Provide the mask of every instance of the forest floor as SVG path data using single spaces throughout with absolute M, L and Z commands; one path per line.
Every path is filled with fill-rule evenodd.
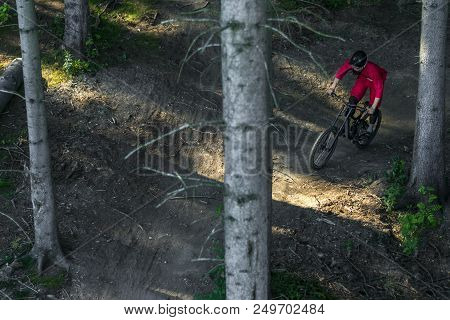
M 41 28 L 44 77 L 47 81 L 46 102 L 59 230 L 63 248 L 72 262 L 71 275 L 42 279 L 26 270 L 23 261 L 10 268 L 8 281 L 0 280 L 1 298 L 116 299 L 190 299 L 212 291 L 216 285 L 209 275 L 222 259 L 222 190 L 205 184 L 169 200 L 166 195 L 192 181 L 149 172 L 141 168 L 147 167 L 219 183 L 223 181 L 223 153 L 221 129 L 208 125 L 183 131 L 125 159 L 126 155 L 141 143 L 187 123 L 221 120 L 220 49 L 209 48 L 195 56 L 185 65 L 178 82 L 180 65 L 192 40 L 209 26 L 199 23 L 159 23 L 198 9 L 201 15 L 218 16 L 218 1 L 126 1 L 121 5 L 109 7 L 96 22 L 93 43 L 89 48 L 91 72 L 78 76 L 69 76 L 61 69 L 62 1 L 36 0 Z M 297 27 L 278 26 L 312 52 L 328 73 L 324 76 L 309 57 L 274 35 L 274 74 L 273 89 L 277 98 L 274 114 L 273 234 L 271 260 L 273 272 L 295 276 L 303 283 L 299 298 L 376 299 L 441 299 L 450 297 L 450 232 L 442 226 L 426 234 L 415 256 L 403 254 L 399 233 L 398 212 L 387 213 L 381 200 L 386 187 L 385 172 L 390 169 L 395 156 L 410 162 L 414 133 L 414 119 L 417 84 L 420 7 L 412 6 L 402 13 L 389 0 L 380 5 L 329 11 L 316 7 L 299 17 L 319 30 L 346 38 L 346 42 L 322 37 Z M 318 172 L 308 171 L 307 156 L 316 136 L 331 123 L 341 104 L 323 93 L 336 69 L 351 52 L 362 48 L 371 54 L 369 58 L 389 71 L 382 108 L 383 122 L 378 135 L 369 148 L 360 151 L 347 141 L 341 141 L 326 168 Z M 0 222 L 0 266 L 29 249 L 26 236 L 32 237 L 32 216 L 28 178 L 21 172 L 0 172 Z M 24 102 L 17 96 L 6 113 L 0 116 L 1 169 L 23 171 L 28 159 Z M 20 54 L 17 27 L 0 28 L 0 69 Z M 338 94 L 344 96 L 351 85 L 354 76 L 348 76 Z M 107 2 L 91 1 L 99 7 L 97 15 Z M 448 160 L 450 143 L 448 130 L 446 151 Z M 284 298 L 281 288 L 273 298 Z M 21 231 L 5 214 L 25 229 Z M 208 34 L 198 42 L 205 44 Z

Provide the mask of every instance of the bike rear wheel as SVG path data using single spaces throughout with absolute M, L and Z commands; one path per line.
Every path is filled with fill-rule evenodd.
M 331 127 L 321 133 L 314 144 L 309 157 L 310 167 L 315 170 L 319 170 L 323 168 L 331 157 L 336 147 L 338 139 L 337 133 L 337 129 L 335 127 Z
M 382 119 L 382 115 L 380 110 L 376 109 L 375 113 L 376 119 L 374 131 L 371 133 L 366 133 L 370 136 L 363 138 L 365 139 L 357 139 L 355 143 L 358 148 L 363 149 L 367 147 L 372 141 L 375 137 L 380 127 Z

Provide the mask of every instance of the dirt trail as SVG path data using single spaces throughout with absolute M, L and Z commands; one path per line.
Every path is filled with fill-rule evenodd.
M 218 261 L 197 261 L 197 258 L 218 259 L 214 243 L 222 239 L 220 218 L 216 214 L 221 206 L 222 194 L 220 188 L 203 187 L 189 193 L 190 199 L 176 198 L 157 208 L 166 193 L 182 186 L 178 179 L 157 175 L 136 174 L 138 165 L 157 165 L 166 171 L 183 169 L 179 159 L 187 159 L 196 177 L 221 182 L 223 174 L 222 143 L 220 132 L 211 132 L 182 137 L 174 148 L 150 148 L 148 152 L 125 160 L 124 156 L 137 145 L 139 139 L 153 137 L 156 129 L 163 133 L 186 121 L 221 119 L 221 90 L 213 85 L 220 82 L 218 65 L 209 63 L 219 52 L 213 51 L 191 62 L 177 84 L 178 64 L 184 54 L 179 43 L 186 45 L 197 29 L 184 26 L 163 28 L 134 25 L 134 28 L 156 28 L 162 37 L 162 55 L 146 62 L 138 57 L 126 64 L 100 71 L 93 77 L 84 77 L 48 91 L 49 122 L 60 227 L 64 249 L 71 254 L 75 267 L 69 298 L 116 299 L 188 299 L 213 288 L 207 273 Z M 408 159 L 411 155 L 413 134 L 419 28 L 415 26 L 397 40 L 388 42 L 419 18 L 417 14 L 400 15 L 394 5 L 343 10 L 330 17 L 327 24 L 315 20 L 314 26 L 346 37 L 347 42 L 318 38 L 305 32 L 303 40 L 324 65 L 330 76 L 353 49 L 365 48 L 369 52 L 386 43 L 384 47 L 371 55 L 371 59 L 388 69 L 389 73 L 383 105 L 383 123 L 378 136 L 368 150 L 358 150 L 348 141 L 341 141 L 327 168 L 319 172 L 308 172 L 305 161 L 314 139 L 333 119 L 338 104 L 323 94 L 325 84 L 331 79 L 321 75 L 308 58 L 276 40 L 273 49 L 296 59 L 288 61 L 278 54 L 274 55 L 275 77 L 273 86 L 280 106 L 274 110 L 277 139 L 274 148 L 273 211 L 273 269 L 296 272 L 304 278 L 317 281 L 340 298 L 414 298 L 437 297 L 443 292 L 449 296 L 448 281 L 437 281 L 448 276 L 450 249 L 437 245 L 422 256 L 411 258 L 402 255 L 398 240 L 393 235 L 393 219 L 382 210 L 380 196 L 383 174 L 389 167 L 389 161 L 396 154 Z M 24 122 L 23 110 L 18 107 L 2 123 Z M 160 7 L 161 19 L 170 18 L 169 13 L 180 6 Z M 28 203 L 25 196 L 16 203 L 16 208 L 26 208 Z M 346 79 L 343 87 L 349 89 L 352 79 Z M 161 155 L 165 155 L 165 161 L 157 163 Z M 24 216 L 30 222 L 29 210 Z

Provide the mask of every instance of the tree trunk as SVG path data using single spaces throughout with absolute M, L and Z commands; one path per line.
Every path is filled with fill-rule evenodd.
M 83 58 L 85 52 L 87 39 L 89 32 L 89 11 L 88 0 L 64 0 L 65 27 L 64 38 L 64 46 L 74 54 L 77 58 Z
M 16 92 L 21 86 L 23 82 L 22 65 L 22 59 L 15 59 L 5 70 L 3 74 L 0 78 L 0 114 L 4 111 L 12 98 L 14 94 L 8 92 Z
M 269 295 L 269 257 L 268 247 L 270 226 L 271 192 L 270 146 L 268 137 L 269 125 L 267 94 L 267 73 L 265 61 L 267 56 L 266 15 L 266 2 L 257 0 L 222 0 L 221 11 L 221 25 L 226 28 L 222 33 L 222 78 L 224 99 L 223 104 L 225 124 L 225 214 L 224 218 L 225 228 L 225 258 L 227 299 L 267 299 Z
M 47 126 L 41 70 L 41 63 L 38 38 L 38 31 L 36 25 L 36 14 L 33 0 L 16 0 L 17 7 L 23 65 L 24 86 L 25 90 L 30 157 L 31 197 L 34 215 L 35 242 L 31 253 L 36 259 L 38 263 L 38 270 L 41 272 L 46 259 L 60 266 L 67 268 L 67 263 L 63 255 L 58 241 L 51 173 L 49 148 L 47 134 Z
M 444 178 L 445 168 L 444 154 L 445 130 L 445 83 L 447 22 L 448 8 L 447 0 L 424 0 L 422 8 L 422 25 L 420 45 L 420 63 L 418 95 L 416 109 L 416 124 L 412 167 L 409 185 L 410 189 L 410 195 L 414 198 L 418 199 L 418 188 L 422 185 L 433 188 L 443 202 L 447 192 Z

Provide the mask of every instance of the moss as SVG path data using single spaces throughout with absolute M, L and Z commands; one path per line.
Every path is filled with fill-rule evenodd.
M 54 290 L 61 289 L 66 282 L 66 277 L 65 273 L 59 273 L 55 275 L 48 275 L 40 276 L 36 274 L 31 274 L 30 279 L 33 284 L 41 286 L 47 289 Z

